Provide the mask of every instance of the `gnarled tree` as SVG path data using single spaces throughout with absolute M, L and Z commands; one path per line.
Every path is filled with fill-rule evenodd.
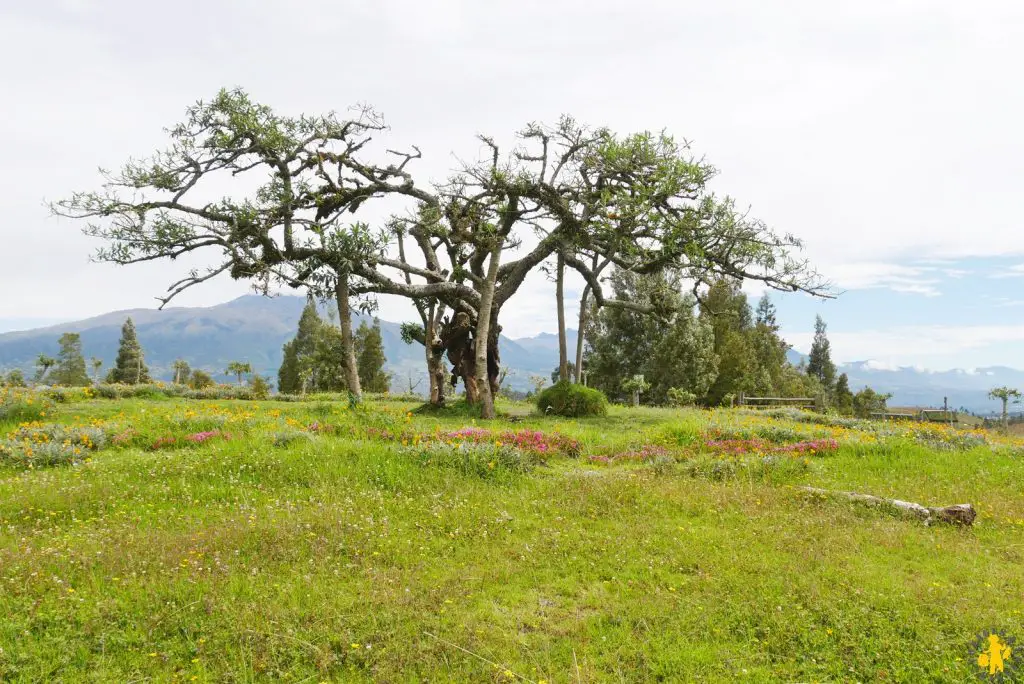
M 520 133 L 518 145 L 505 152 L 492 138 L 480 137 L 490 154 L 479 162 L 467 164 L 441 187 L 417 186 L 408 167 L 420 152 L 392 153 L 386 164 L 371 162 L 370 138 L 385 126 L 374 110 L 360 109 L 353 118 L 280 116 L 236 89 L 188 109 L 188 120 L 170 131 L 171 147 L 146 160 L 129 162 L 119 173 L 108 173 L 101 192 L 79 193 L 52 206 L 57 214 L 88 220 L 85 232 L 107 242 L 96 254 L 99 260 L 127 264 L 211 252 L 219 256 L 214 267 L 191 271 L 159 299 L 163 305 L 180 292 L 223 273 L 250 281 L 264 294 L 276 283 L 309 288 L 322 297 L 330 291 L 338 301 L 349 388 L 359 388 L 352 350 L 349 299 L 359 295 L 391 294 L 411 299 L 419 310 L 434 401 L 444 396 L 433 388 L 443 375 L 438 359 L 445 353 L 484 417 L 492 417 L 499 376 L 499 314 L 532 271 L 554 254 L 583 276 L 595 304 L 657 313 L 659 305 L 607 299 L 599 275 L 606 265 L 641 273 L 672 267 L 699 285 L 720 274 L 759 279 L 774 287 L 819 293 L 823 286 L 806 264 L 789 256 L 799 244 L 736 212 L 731 201 L 714 198 L 705 187 L 714 170 L 666 135 L 641 134 L 620 138 L 603 129 L 590 130 L 566 118 L 553 127 L 530 125 Z M 376 229 L 351 219 L 370 199 L 397 195 L 415 202 L 417 207 Z

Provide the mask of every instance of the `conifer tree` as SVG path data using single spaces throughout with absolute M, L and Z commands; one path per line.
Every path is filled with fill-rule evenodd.
M 836 407 L 842 414 L 852 414 L 854 407 L 854 396 L 849 386 L 849 380 L 846 373 L 843 373 L 838 376 L 834 392 L 834 399 Z
M 759 301 L 756 311 L 756 315 L 755 324 L 765 326 L 773 332 L 778 332 L 779 329 L 776 318 L 776 309 L 767 292 L 764 293 Z
M 622 386 L 636 375 L 644 375 L 651 386 L 644 394 L 647 401 L 658 404 L 667 402 L 669 389 L 684 390 L 702 398 L 717 375 L 718 358 L 713 351 L 713 333 L 709 323 L 694 315 L 695 302 L 692 297 L 681 295 L 682 286 L 677 273 L 664 272 L 640 275 L 617 269 L 612 272 L 610 280 L 616 299 L 643 302 L 657 301 L 664 305 L 667 314 L 661 319 L 626 309 L 603 307 L 589 316 L 584 360 L 587 384 L 603 391 L 613 400 L 629 400 L 633 397 Z
M 390 376 L 384 370 L 386 359 L 383 348 L 382 334 L 379 319 L 375 318 L 372 326 L 368 326 L 364 320 L 355 333 L 355 343 L 358 372 L 362 389 L 371 392 L 387 392 L 390 386 Z
M 786 353 L 790 346 L 779 335 L 779 326 L 776 319 L 776 308 L 766 292 L 760 300 L 756 311 L 755 324 L 751 334 L 751 342 L 757 366 L 757 372 L 752 390 L 760 393 L 777 394 L 781 391 L 783 371 L 787 364 Z
M 296 394 L 300 392 L 301 388 L 301 383 L 299 375 L 298 362 L 295 339 L 287 341 L 283 346 L 283 350 L 282 363 L 278 371 L 278 389 L 281 393 L 288 394 Z
M 87 372 L 85 359 L 82 353 L 81 339 L 79 333 L 65 333 L 59 338 L 60 351 L 58 355 L 56 367 L 51 376 L 52 384 L 74 387 L 88 386 L 92 383 Z
M 741 290 L 740 281 L 729 278 L 722 278 L 712 284 L 701 303 L 701 317 L 711 325 L 714 335 L 714 352 L 719 358 L 717 376 L 707 392 L 706 402 L 713 406 L 721 404 L 727 396 L 756 389 L 759 383 L 758 363 L 752 339 L 754 326 L 753 315 L 745 294 Z
M 134 324 L 129 316 L 123 325 L 119 348 L 114 368 L 108 373 L 106 380 L 111 383 L 132 384 L 147 383 L 151 381 L 148 369 L 145 364 L 143 351 L 138 341 Z
M 831 358 L 830 349 L 830 343 L 826 335 L 827 326 L 819 314 L 815 323 L 815 333 L 807 365 L 807 373 L 817 379 L 825 389 L 831 391 L 835 383 L 836 367 Z
M 324 321 L 320 316 L 314 299 L 310 296 L 299 320 L 296 336 L 282 347 L 282 363 L 278 371 L 278 390 L 283 393 L 293 393 L 342 391 L 346 388 L 343 346 L 340 329 Z

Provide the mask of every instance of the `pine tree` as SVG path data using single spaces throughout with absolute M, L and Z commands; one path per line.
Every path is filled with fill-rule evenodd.
M 80 335 L 76 333 L 64 333 L 59 340 L 60 349 L 55 370 L 50 377 L 53 384 L 74 387 L 90 386 L 91 382 L 87 372 L 85 359 L 82 353 L 82 345 Z
M 712 284 L 701 303 L 701 317 L 712 327 L 714 338 L 714 351 L 719 359 L 717 376 L 706 394 L 706 402 L 713 406 L 721 404 L 727 396 L 753 390 L 766 381 L 761 380 L 752 338 L 754 327 L 753 316 L 745 294 L 741 290 L 740 281 L 730 278 L 722 278 Z
M 314 341 L 314 348 L 309 358 L 300 362 L 300 376 L 307 380 L 309 391 L 330 392 L 345 392 L 348 388 L 343 335 L 340 327 L 325 324 L 320 326 Z
M 296 335 L 293 341 L 293 349 L 297 362 L 297 377 L 300 379 L 295 391 L 323 391 L 318 376 L 316 359 L 318 342 L 325 326 L 317 311 L 316 302 L 312 297 L 308 297 L 306 306 L 301 314 Z M 303 388 L 303 380 L 307 386 Z
M 667 402 L 669 389 L 685 390 L 703 398 L 716 375 L 718 359 L 713 350 L 713 332 L 708 322 L 694 316 L 694 299 L 680 295 L 682 287 L 677 274 L 661 273 L 642 275 L 617 270 L 612 272 L 611 283 L 616 299 L 647 303 L 656 302 L 664 306 L 665 314 L 662 319 L 619 308 L 602 309 L 589 316 L 584 360 L 587 384 L 603 391 L 612 399 L 626 400 L 632 397 L 622 386 L 636 375 L 643 375 L 651 385 L 644 395 L 647 401 L 659 404 Z
M 815 333 L 807 365 L 807 373 L 819 380 L 823 387 L 829 391 L 833 388 L 835 381 L 836 367 L 831 359 L 830 348 L 830 343 L 826 335 L 827 326 L 819 314 L 815 323 Z
M 833 394 L 836 407 L 842 414 L 852 414 L 854 406 L 853 400 L 854 396 L 849 386 L 849 380 L 846 373 L 843 373 L 838 376 L 835 388 Z
M 301 389 L 301 382 L 299 376 L 298 361 L 295 340 L 290 340 L 283 345 L 283 350 L 282 363 L 278 371 L 278 389 L 281 393 L 288 394 L 298 394 Z
M 756 315 L 755 324 L 765 326 L 773 332 L 778 332 L 779 328 L 777 324 L 776 315 L 776 309 L 768 294 L 765 292 L 759 301 L 756 311 Z
M 143 351 L 138 341 L 134 324 L 129 316 L 123 325 L 119 348 L 114 368 L 108 373 L 106 380 L 111 383 L 132 384 L 147 383 L 151 381 L 148 369 L 145 364 Z
M 326 331 L 330 326 L 325 325 L 317 310 L 316 303 L 312 297 L 308 297 L 298 323 L 296 337 L 285 343 L 282 349 L 282 364 L 278 372 L 278 388 L 280 392 L 296 394 L 308 391 L 329 391 L 336 389 L 337 383 L 325 380 L 331 373 L 329 369 L 324 367 L 324 362 L 328 360 L 322 356 L 326 344 L 325 335 L 330 336 Z
M 753 391 L 766 394 L 781 394 L 783 369 L 788 365 L 786 353 L 790 346 L 779 335 L 779 328 L 776 318 L 776 310 L 767 293 L 762 296 L 756 310 L 754 327 L 750 334 L 752 347 L 757 367 Z
M 372 392 L 387 392 L 390 386 L 390 376 L 384 370 L 386 359 L 383 348 L 382 334 L 379 320 L 375 318 L 372 326 L 367 326 L 365 321 L 361 322 L 355 334 L 354 342 L 357 359 L 357 365 L 361 388 L 365 391 Z

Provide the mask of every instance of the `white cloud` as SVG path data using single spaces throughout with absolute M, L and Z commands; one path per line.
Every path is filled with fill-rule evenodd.
M 990 278 L 999 279 L 1024 277 L 1024 264 L 1016 264 L 1018 265 L 1013 265 L 989 275 Z
M 863 289 L 884 288 L 899 292 L 915 293 L 931 297 L 937 296 L 941 294 L 937 286 L 942 281 L 937 276 L 939 269 L 933 266 L 923 266 L 876 262 L 847 262 L 824 267 L 828 275 L 838 288 L 854 290 Z

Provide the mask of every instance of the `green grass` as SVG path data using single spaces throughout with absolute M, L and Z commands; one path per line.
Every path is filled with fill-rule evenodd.
M 471 424 L 460 410 L 407 415 L 416 404 L 371 403 L 351 412 L 338 403 L 93 401 L 60 405 L 47 419 L 136 430 L 129 445 L 104 447 L 80 465 L 35 468 L 0 464 L 0 681 L 770 681 L 968 681 L 976 668 L 969 646 L 980 630 L 996 628 L 1024 640 L 1024 466 L 1008 449 L 936 450 L 907 436 L 748 416 L 742 413 L 613 408 L 608 417 L 572 420 L 536 416 L 476 424 L 498 432 L 528 429 L 577 439 L 583 452 L 575 458 L 554 452 L 517 461 L 507 447 L 418 443 Z M 835 437 L 842 446 L 830 454 L 739 469 L 719 481 L 690 466 L 720 458 L 702 446 L 713 430 L 803 438 Z M 974 528 L 929 527 L 878 509 L 802 493 L 803 484 L 897 497 L 930 505 L 972 502 L 980 511 Z M 233 437 L 151 451 L 155 439 L 218 426 Z M 656 462 L 615 462 L 614 456 L 656 444 L 671 455 Z M 503 406 L 506 416 L 526 413 L 521 406 Z M 304 434 L 301 439 L 273 440 L 283 432 Z M 332 431 L 308 432 L 312 421 Z

